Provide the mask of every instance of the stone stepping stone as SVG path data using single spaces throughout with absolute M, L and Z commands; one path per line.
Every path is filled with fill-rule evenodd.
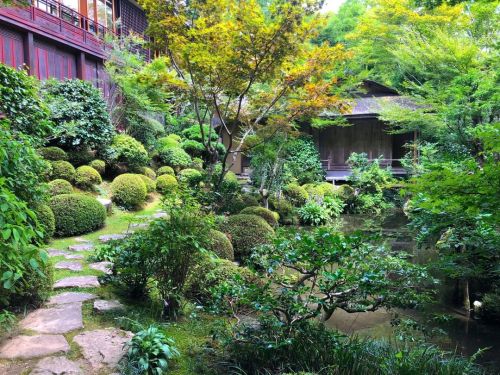
M 21 328 L 35 331 L 41 333 L 60 334 L 83 328 L 82 309 L 82 303 L 73 303 L 71 304 L 59 305 L 54 307 L 38 309 L 27 315 L 19 324 Z
M 145 229 L 149 227 L 149 223 L 132 223 L 130 227 L 134 229 Z
M 89 293 L 77 292 L 65 292 L 52 296 L 47 303 L 49 305 L 61 305 L 66 304 L 83 302 L 97 298 L 97 296 L 93 294 Z
M 96 276 L 75 276 L 71 277 L 67 277 L 57 281 L 52 288 L 57 289 L 62 288 L 79 287 L 83 288 L 94 287 L 100 287 L 100 284 Z
M 70 255 L 65 255 L 65 259 L 77 259 L 81 260 L 84 259 L 84 256 L 79 254 L 68 254 Z
M 110 199 L 104 198 L 97 198 L 97 199 L 105 208 L 107 213 L 110 214 L 112 210 L 112 202 Z
M 123 310 L 125 309 L 124 305 L 119 302 L 120 301 L 114 300 L 96 300 L 93 305 L 94 311 L 99 312 L 105 312 Z
M 130 332 L 108 327 L 107 329 L 102 329 L 84 332 L 74 337 L 72 341 L 78 345 L 83 356 L 90 364 L 94 370 L 98 370 L 104 367 L 115 368 L 120 360 L 126 352 L 127 349 L 125 345 L 134 335 Z
M 103 235 L 99 237 L 99 241 L 102 243 L 106 243 L 113 240 L 120 240 L 125 238 L 128 236 L 125 234 L 109 234 L 107 235 Z
M 63 335 L 45 335 L 27 336 L 21 335 L 13 338 L 4 343 L 0 348 L 0 358 L 5 359 L 28 359 L 47 356 L 62 353 L 67 353 L 71 348 Z
M 47 252 L 49 257 L 65 256 L 69 255 L 69 253 L 63 250 L 48 248 L 50 249 L 46 249 Z
M 165 212 L 159 212 L 152 215 L 152 217 L 156 219 L 163 218 L 167 217 L 169 215 Z
M 80 244 L 72 245 L 68 247 L 69 250 L 79 252 L 84 251 L 88 251 L 93 250 L 94 246 L 90 243 L 83 243 L 85 244 Z
M 29 375 L 84 375 L 79 365 L 75 362 L 70 360 L 65 357 L 47 357 L 39 361 Z
M 89 264 L 89 268 L 103 272 L 107 274 L 111 274 L 112 272 L 112 268 L 113 264 L 112 262 L 105 261 L 101 262 L 93 263 Z
M 57 263 L 56 263 L 54 267 L 57 269 L 65 269 L 73 271 L 81 271 L 83 268 L 82 264 L 80 262 L 74 261 L 62 261 Z

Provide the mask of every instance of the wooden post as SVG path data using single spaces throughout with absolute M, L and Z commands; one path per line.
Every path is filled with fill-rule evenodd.
M 35 56 L 34 37 L 32 32 L 28 32 L 24 35 L 23 40 L 24 63 L 25 64 L 30 75 L 35 75 Z
M 76 55 L 77 79 L 78 78 L 82 80 L 85 80 L 85 53 L 83 52 L 81 52 Z

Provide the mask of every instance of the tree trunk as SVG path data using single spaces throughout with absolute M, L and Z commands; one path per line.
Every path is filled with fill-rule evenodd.
M 467 279 L 464 280 L 463 300 L 463 305 L 466 311 L 466 315 L 469 319 L 470 316 L 471 308 L 470 300 L 469 285 L 469 280 Z

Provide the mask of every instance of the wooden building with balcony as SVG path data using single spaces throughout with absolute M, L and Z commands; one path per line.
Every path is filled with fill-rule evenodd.
M 42 80 L 50 78 L 63 79 L 77 78 L 90 81 L 107 95 L 109 84 L 104 71 L 104 63 L 107 53 L 104 39 L 107 34 L 122 35 L 131 31 L 141 34 L 145 32 L 147 25 L 146 15 L 134 0 L 20 0 L 8 6 L 0 7 L 0 62 L 17 68 L 24 65 L 31 74 Z

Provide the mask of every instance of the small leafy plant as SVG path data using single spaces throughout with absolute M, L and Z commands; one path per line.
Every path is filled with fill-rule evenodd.
M 329 211 L 324 207 L 320 205 L 313 201 L 309 201 L 304 206 L 299 209 L 299 217 L 302 224 L 316 226 L 323 225 L 327 223 L 330 219 Z

